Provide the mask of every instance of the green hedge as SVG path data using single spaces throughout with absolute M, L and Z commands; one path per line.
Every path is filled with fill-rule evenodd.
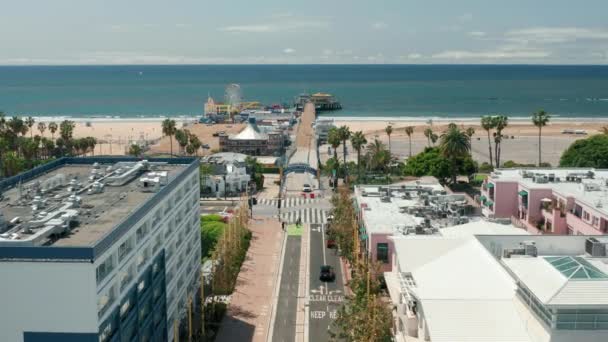
M 280 170 L 279 167 L 265 167 L 263 168 L 262 169 L 262 173 L 271 174 L 279 174 Z

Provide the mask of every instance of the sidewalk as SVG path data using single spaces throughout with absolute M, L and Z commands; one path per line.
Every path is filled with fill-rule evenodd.
M 237 280 L 237 284 L 227 313 L 222 322 L 216 341 L 220 342 L 243 341 L 253 341 L 266 342 L 271 316 L 274 288 L 284 239 L 280 224 L 276 219 L 255 217 L 250 224 L 250 229 L 253 234 L 251 244 Z

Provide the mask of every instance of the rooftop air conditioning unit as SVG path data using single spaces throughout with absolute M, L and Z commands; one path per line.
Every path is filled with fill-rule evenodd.
M 607 255 L 606 252 L 606 243 L 602 242 L 595 238 L 591 237 L 586 240 L 585 245 L 585 250 L 590 256 L 595 257 L 604 257 Z
M 538 255 L 538 251 L 535 242 L 531 241 L 525 241 L 521 243 L 522 247 L 523 247 L 524 255 L 528 256 L 537 257 Z

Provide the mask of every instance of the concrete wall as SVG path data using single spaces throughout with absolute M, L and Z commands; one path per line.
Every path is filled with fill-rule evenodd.
M 392 271 L 392 263 L 394 252 L 394 245 L 392 239 L 389 240 L 390 234 L 370 234 L 369 237 L 368 251 L 369 251 L 372 261 L 377 262 L 377 257 L 376 253 L 377 249 L 377 243 L 388 243 L 388 262 L 379 264 L 381 268 L 380 271 L 383 272 L 387 272 Z
M 518 184 L 515 182 L 495 182 L 494 192 L 494 216 L 497 218 L 509 218 L 517 215 L 518 202 L 517 199 Z
M 524 190 L 528 192 L 528 222 L 533 223 L 533 224 L 537 222 L 543 218 L 541 206 L 541 200 L 544 198 L 552 198 L 552 189 L 528 189 L 520 186 L 520 190 Z
M 89 263 L 49 262 L 1 262 L 0 267 L 1 280 L 0 285 L 2 319 L 0 319 L 0 342 L 23 342 L 23 331 L 42 332 L 68 332 L 97 333 L 98 329 L 95 268 Z

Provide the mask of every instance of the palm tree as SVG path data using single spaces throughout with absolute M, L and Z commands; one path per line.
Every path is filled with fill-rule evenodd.
M 130 145 L 128 152 L 129 155 L 136 157 L 140 157 L 142 153 L 142 148 L 137 144 L 134 143 Z
M 35 120 L 30 116 L 26 118 L 25 123 L 28 128 L 28 129 L 30 132 L 30 138 L 33 138 L 33 132 L 32 127 L 34 126 L 35 122 Z
M 46 129 L 47 128 L 45 123 L 43 122 L 39 122 L 37 126 L 38 129 L 41 134 L 41 136 L 44 136 L 44 133 Z
M 202 144 L 199 138 L 194 134 L 190 133 L 189 138 L 189 144 L 187 147 L 188 153 L 191 155 L 196 153 L 197 158 L 198 156 L 198 152 Z
M 444 157 L 450 159 L 452 166 L 452 184 L 456 184 L 456 177 L 458 172 L 457 167 L 457 160 L 469 154 L 471 146 L 469 137 L 457 127 L 451 127 L 441 135 L 440 149 Z
M 386 170 L 391 158 L 385 144 L 378 139 L 374 139 L 374 141 L 367 145 L 367 150 L 370 157 L 371 162 L 373 169 L 379 169 Z
M 185 148 L 188 144 L 189 138 L 188 133 L 190 133 L 186 130 L 183 130 L 177 129 L 175 133 L 175 138 L 178 143 L 180 147 L 180 153 L 184 153 Z
M 54 135 L 58 128 L 58 126 L 55 122 L 51 122 L 48 124 L 48 128 L 52 135 L 52 139 L 54 142 Z
M 361 177 L 360 166 L 361 150 L 364 145 L 368 143 L 362 131 L 358 131 L 354 133 L 353 133 L 350 139 L 351 140 L 351 144 L 356 151 L 357 151 L 357 169 L 358 173 L 357 180 L 360 182 Z
M 495 128 L 495 123 L 492 116 L 483 116 L 481 119 L 481 127 L 487 132 L 488 142 L 489 155 L 490 165 L 493 169 L 493 159 L 492 150 L 491 137 L 490 139 L 492 129 Z
M 334 154 L 334 158 L 337 164 L 338 160 L 337 153 L 337 149 L 341 143 L 342 142 L 341 137 L 337 128 L 333 127 L 328 131 L 328 143 L 332 146 Z
M 162 133 L 170 138 L 170 152 L 171 156 L 173 156 L 172 143 L 173 137 L 175 134 L 177 129 L 176 128 L 176 124 L 174 120 L 170 119 L 165 119 L 162 123 Z
M 471 138 L 472 138 L 472 137 L 475 133 L 475 128 L 473 127 L 469 127 L 465 130 L 465 134 Z
M 348 126 L 341 126 L 338 130 L 338 134 L 342 143 L 343 147 L 343 158 L 345 165 L 346 163 L 346 148 L 347 150 L 346 142 L 350 137 L 351 136 L 351 132 Z
M 432 128 L 429 127 L 424 130 L 424 136 L 427 137 L 427 142 L 429 147 L 431 147 L 431 139 L 434 133 L 433 132 Z
M 551 115 L 544 111 L 545 110 L 541 110 L 534 113 L 533 113 L 532 117 L 532 121 L 534 125 L 538 127 L 539 132 L 538 139 L 538 165 L 540 168 L 541 162 L 541 145 L 542 127 L 547 125 L 546 124 L 550 121 Z
M 393 129 L 391 125 L 388 125 L 385 129 L 385 131 L 388 137 L 389 147 L 389 152 L 391 152 L 391 135 L 393 131 Z
M 495 135 L 495 159 L 496 163 L 495 164 L 497 168 L 500 167 L 502 136 L 503 138 L 502 132 L 508 125 L 508 117 L 503 115 L 493 116 L 494 126 L 496 130 Z
M 409 156 L 411 159 L 412 154 L 411 141 L 411 137 L 414 131 L 414 127 L 413 126 L 409 126 L 405 128 L 405 132 L 408 136 L 409 142 Z

